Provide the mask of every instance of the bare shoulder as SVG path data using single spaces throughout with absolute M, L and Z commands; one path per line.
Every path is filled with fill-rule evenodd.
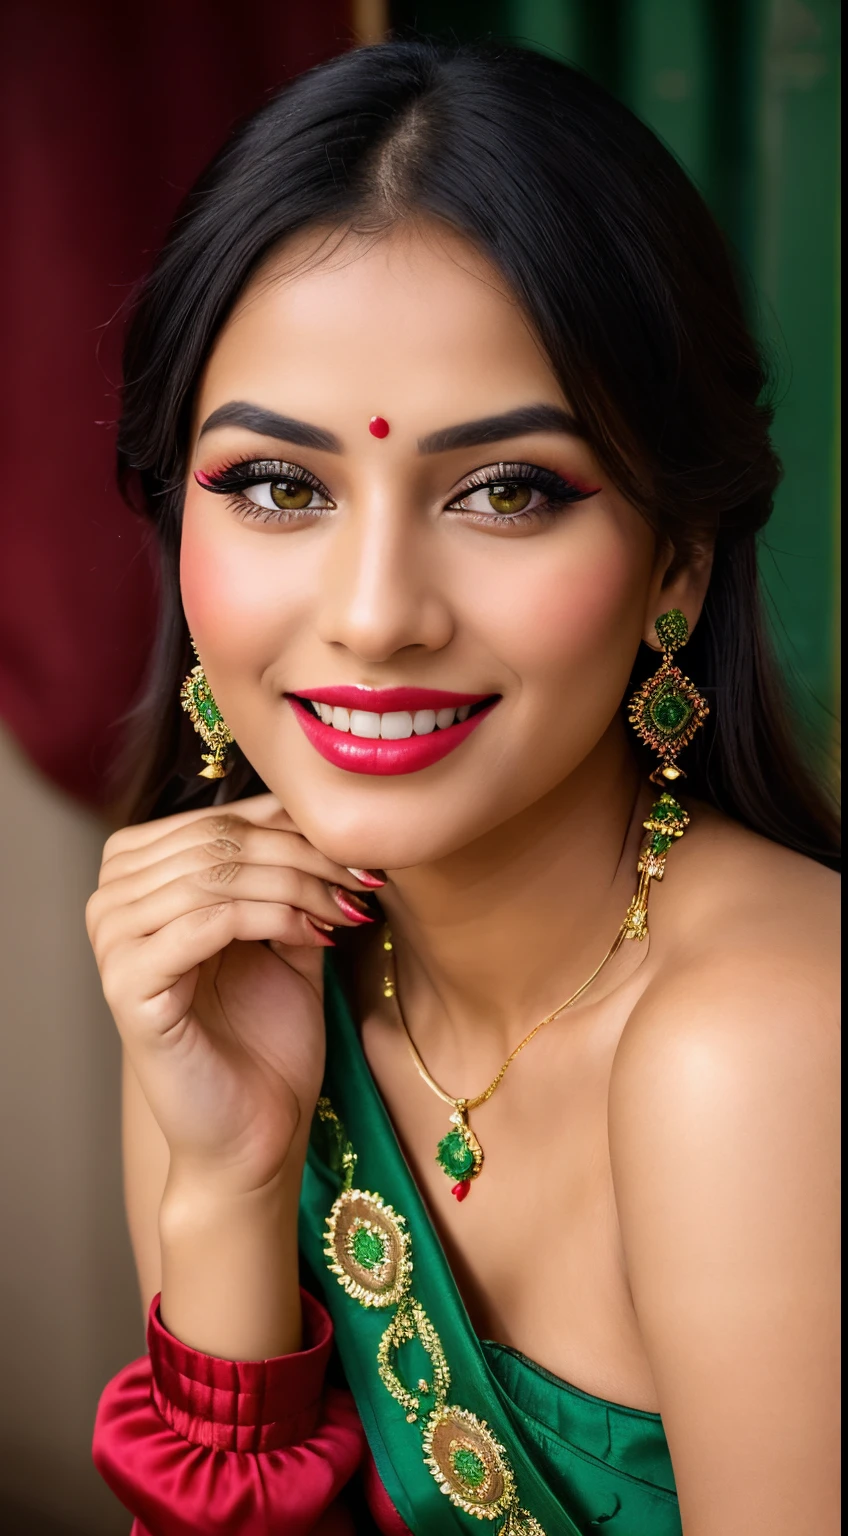
M 804 1225 L 797 1209 L 798 1194 L 830 1188 L 835 1167 L 839 1098 L 839 881 L 830 870 L 751 833 L 707 810 L 689 847 L 676 848 L 652 907 L 653 975 L 622 1032 L 612 1070 L 609 1100 L 610 1150 L 622 1224 L 635 1238 L 647 1213 L 646 1191 L 695 1220 L 709 1189 L 710 1222 L 754 1220 L 757 1210 L 767 1207 L 776 1218 L 783 1202 Z
M 838 883 L 829 871 L 709 814 L 672 853 L 664 882 L 652 897 L 651 978 L 624 1028 L 613 1065 L 609 1101 L 610 1154 L 626 1271 L 674 1459 L 684 1523 L 696 1530 L 832 1530 L 835 1509 L 839 1268 Z
M 840 958 L 840 879 L 831 869 L 753 833 L 707 807 L 697 807 L 688 835 L 671 851 L 665 880 L 652 897 L 651 928 L 657 956 L 654 974 L 621 1039 L 619 1070 L 640 1053 L 640 1041 L 671 1035 L 678 1042 L 732 1039 L 740 1050 L 747 1039 L 778 1050 L 780 1034 L 812 1044 L 813 1035 L 833 1040 L 838 1014 Z

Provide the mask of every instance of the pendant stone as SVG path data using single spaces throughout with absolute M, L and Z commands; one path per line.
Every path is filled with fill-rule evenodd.
M 471 1181 L 479 1175 L 483 1161 L 482 1148 L 467 1123 L 467 1112 L 461 1100 L 456 1110 L 450 1117 L 453 1127 L 437 1144 L 436 1160 L 446 1176 L 454 1181 L 450 1190 L 458 1202 L 464 1201 L 470 1191 Z

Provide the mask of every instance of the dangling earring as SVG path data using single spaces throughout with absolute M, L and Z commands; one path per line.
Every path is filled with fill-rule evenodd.
M 681 610 L 673 609 L 657 618 L 654 626 L 663 649 L 663 659 L 656 673 L 643 684 L 630 701 L 630 722 L 643 741 L 660 755 L 660 763 L 649 776 L 653 783 L 673 782 L 684 774 L 676 762 L 677 755 L 691 740 L 709 713 L 708 706 L 689 679 L 673 663 L 673 653 L 687 643 L 689 636 L 688 622 Z M 652 880 L 663 880 L 667 853 L 674 841 L 682 837 L 690 821 L 689 813 L 665 790 L 651 807 L 643 826 L 651 835 L 638 860 L 639 885 L 625 919 L 627 936 L 642 941 L 648 934 L 648 900 Z
M 660 763 L 650 775 L 651 782 L 662 785 L 662 780 L 673 781 L 686 774 L 676 764 L 677 756 L 692 739 L 709 713 L 708 705 L 689 679 L 673 663 L 674 652 L 687 644 L 690 630 L 685 615 L 678 609 L 673 609 L 657 618 L 654 626 L 663 651 L 662 661 L 656 673 L 643 684 L 630 700 L 630 722 L 642 740 L 660 756 Z
M 180 703 L 190 718 L 195 730 L 210 749 L 210 753 L 202 755 L 202 760 L 207 766 L 199 771 L 199 776 L 209 779 L 223 778 L 229 772 L 228 749 L 234 739 L 216 704 L 202 665 L 198 663 L 184 680 L 180 694 Z M 192 648 L 200 663 L 197 649 L 192 639 Z

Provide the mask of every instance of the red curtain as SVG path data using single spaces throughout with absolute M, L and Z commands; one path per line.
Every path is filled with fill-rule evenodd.
M 5 0 L 0 23 L 0 92 L 4 129 L 0 279 L 3 319 L 0 419 L 3 424 L 0 533 L 0 714 L 36 766 L 71 794 L 92 804 L 104 804 L 123 717 L 139 688 L 155 622 L 154 566 L 146 526 L 123 506 L 113 486 L 114 424 L 117 413 L 122 308 L 151 258 L 183 193 L 234 123 L 292 75 L 350 46 L 349 0 L 325 0 L 308 5 L 291 0 L 154 0 L 126 7 L 111 0 Z

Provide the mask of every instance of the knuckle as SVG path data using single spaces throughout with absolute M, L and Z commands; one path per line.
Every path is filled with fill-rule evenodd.
M 241 844 L 233 839 L 221 836 L 204 845 L 204 851 L 217 859 L 231 857 L 241 852 Z
M 216 838 L 231 839 L 235 840 L 234 835 L 241 827 L 241 819 L 230 814 L 223 814 L 210 818 L 208 825 Z
M 231 884 L 238 873 L 240 866 L 235 862 L 231 860 L 217 863 L 203 871 L 201 877 L 204 882 L 212 886 L 219 886 Z

